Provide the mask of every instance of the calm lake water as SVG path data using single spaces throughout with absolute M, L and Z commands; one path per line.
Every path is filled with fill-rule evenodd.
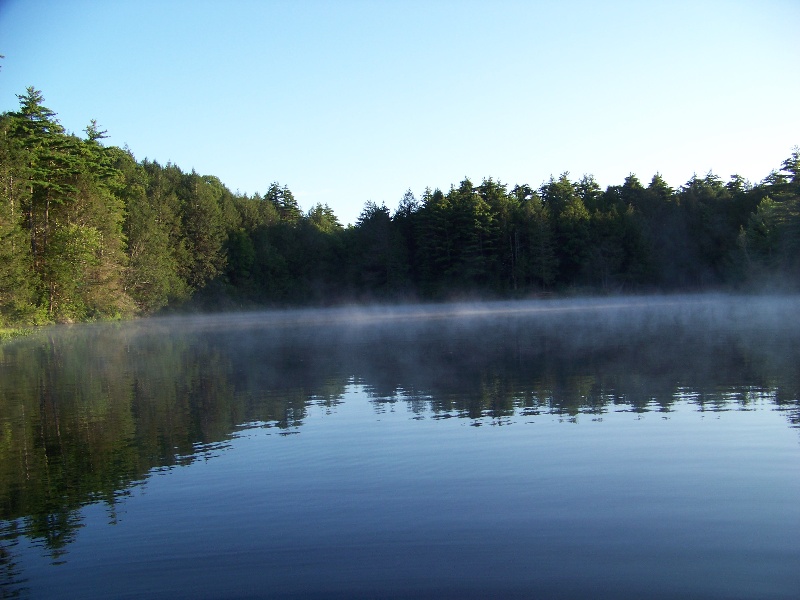
M 700 296 L 458 305 L 203 316 L 55 328 L 0 346 L 0 589 L 4 598 L 800 598 L 800 298 Z

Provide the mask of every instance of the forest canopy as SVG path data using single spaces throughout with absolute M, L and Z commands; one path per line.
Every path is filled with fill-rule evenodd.
M 176 165 L 136 159 L 130 150 L 102 144 L 106 133 L 92 120 L 80 136 L 65 131 L 39 91 L 30 86 L 19 98 L 19 110 L 0 114 L 0 326 L 121 318 L 187 306 L 210 309 L 343 303 L 356 301 L 435 300 L 467 296 L 505 298 L 567 292 L 608 293 L 762 288 L 797 289 L 800 282 L 800 147 L 756 185 L 735 174 L 726 182 L 713 173 L 694 177 L 675 190 L 657 173 L 646 183 L 631 174 L 622 183 L 602 189 L 590 174 L 574 179 L 566 172 L 535 187 L 522 183 L 511 186 L 489 178 L 477 183 L 465 179 L 448 190 L 426 189 L 418 199 L 408 190 L 394 210 L 368 201 L 355 225 L 343 227 L 329 206 L 320 203 L 303 212 L 288 186 L 272 183 L 263 196 L 232 193 L 217 177 L 184 171 Z

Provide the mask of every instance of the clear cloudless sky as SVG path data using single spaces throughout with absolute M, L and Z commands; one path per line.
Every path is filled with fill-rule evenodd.
M 92 118 L 108 131 L 107 144 L 129 147 L 136 156 L 219 177 L 231 190 L 249 194 L 266 191 L 273 180 L 289 187 L 305 211 L 317 202 L 328 203 L 343 223 L 354 223 L 367 200 L 394 209 L 408 188 L 419 198 L 426 187 L 446 189 L 468 177 L 476 184 L 488 176 L 505 183 L 537 185 L 568 170 L 573 180 L 592 173 L 602 187 L 619 184 L 632 172 L 646 184 L 657 171 L 674 187 L 711 170 L 726 181 L 736 172 L 756 183 L 778 168 L 800 141 L 800 0 L 706 1 L 476 1 L 58 0 L 0 0 L 0 111 L 14 111 L 27 86 L 37 87 L 66 130 L 79 134 Z

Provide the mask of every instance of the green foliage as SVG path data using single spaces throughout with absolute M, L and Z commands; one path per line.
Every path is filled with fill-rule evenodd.
M 552 178 L 540 188 L 540 193 L 544 204 L 549 210 L 553 223 L 559 259 L 560 282 L 564 285 L 577 283 L 584 264 L 589 257 L 590 215 L 580 196 L 576 187 L 568 178 L 568 173 L 564 173 L 556 180 Z
M 181 201 L 182 232 L 187 251 L 188 260 L 182 265 L 182 275 L 193 289 L 198 289 L 221 273 L 225 263 L 225 256 L 222 251 L 223 245 L 226 237 L 221 204 L 223 196 L 221 189 L 208 180 L 194 173 L 184 177 L 179 193 Z
M 735 174 L 727 184 L 714 174 L 695 176 L 675 191 L 656 173 L 646 187 L 632 173 L 622 183 L 602 190 L 590 174 L 572 182 L 566 172 L 535 189 L 525 184 L 511 188 L 488 177 L 477 186 L 467 179 L 445 192 L 427 189 L 418 201 L 409 189 L 392 215 L 383 203 L 368 202 L 356 224 L 345 230 L 329 206 L 317 203 L 304 214 L 289 187 L 273 182 L 264 196 L 234 194 L 217 178 L 150 161 L 137 161 L 129 150 L 100 145 L 107 135 L 93 119 L 86 128 L 84 140 L 65 132 L 39 91 L 31 87 L 19 96 L 19 110 L 0 115 L 0 325 L 115 318 L 180 306 L 205 289 L 235 299 L 236 303 L 283 305 L 398 298 L 443 298 L 461 294 L 507 296 L 579 288 L 609 292 L 640 289 L 679 289 L 744 284 L 770 278 L 797 287 L 800 275 L 800 147 L 757 186 Z
M 15 280 L 14 310 L 5 301 L 3 315 L 9 321 L 41 320 L 42 311 L 46 311 L 46 320 L 78 320 L 119 315 L 129 310 L 130 302 L 122 289 L 122 274 L 126 260 L 122 230 L 124 205 L 115 193 L 113 180 L 116 174 L 107 151 L 96 142 L 103 136 L 94 123 L 87 141 L 66 134 L 55 118 L 55 113 L 44 106 L 41 92 L 28 87 L 27 94 L 18 96 L 21 110 L 3 115 L 3 153 L 8 159 L 3 161 L 4 199 L 11 252 L 6 277 Z M 23 285 L 19 280 L 21 271 L 25 273 Z
M 519 280 L 522 289 L 549 290 L 555 281 L 558 270 L 555 236 L 548 208 L 543 203 L 540 196 L 528 188 L 523 191 L 514 230 L 515 243 L 518 253 L 515 278 Z
M 311 225 L 321 232 L 328 234 L 334 234 L 342 230 L 342 226 L 332 209 L 326 204 L 322 204 L 318 203 L 308 211 L 306 216 Z
M 274 182 L 270 186 L 267 192 L 265 199 L 274 206 L 278 213 L 281 220 L 291 223 L 296 223 L 303 217 L 302 212 L 298 204 L 290 190 L 286 186 L 280 187 L 280 183 Z
M 777 201 L 768 196 L 760 202 L 755 213 L 751 215 L 746 225 L 739 230 L 738 242 L 744 256 L 747 275 L 754 279 L 775 278 L 780 275 L 788 276 L 788 281 L 782 282 L 797 285 L 800 281 L 800 194 Z
M 19 199 L 23 192 L 20 183 L 21 179 L 17 174 L 18 158 L 8 143 L 7 133 L 11 120 L 4 116 L 0 122 L 0 324 L 23 323 L 30 322 L 35 311 L 35 299 L 34 290 L 30 280 L 32 265 L 29 240 L 25 230 L 23 213 Z
M 239 230 L 235 230 L 230 233 L 228 237 L 226 250 L 227 258 L 226 273 L 233 284 L 239 286 L 243 285 L 251 279 L 256 257 L 255 247 L 251 238 L 245 231 Z
M 373 202 L 367 202 L 358 219 L 355 229 L 351 231 L 348 240 L 352 284 L 361 293 L 385 294 L 391 287 L 396 276 L 393 252 L 394 248 L 392 231 L 393 227 L 390 213 L 385 205 L 379 206 Z

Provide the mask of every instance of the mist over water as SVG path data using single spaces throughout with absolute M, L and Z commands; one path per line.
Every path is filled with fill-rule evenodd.
M 778 377 L 796 390 L 796 359 L 800 337 L 796 297 L 741 297 L 704 295 L 552 301 L 476 303 L 252 313 L 217 317 L 195 317 L 147 321 L 137 325 L 136 334 L 152 340 L 168 339 L 168 331 L 186 331 L 227 350 L 234 370 L 259 377 L 273 377 L 263 385 L 294 385 L 307 388 L 314 382 L 337 376 L 365 385 L 377 398 L 431 398 L 434 408 L 441 395 L 471 394 L 486 378 L 500 378 L 507 384 L 562 381 L 584 376 L 595 376 L 595 390 L 624 403 L 651 404 L 659 400 L 668 402 L 678 386 L 713 381 L 715 386 L 738 385 L 752 377 Z M 639 376 L 663 385 L 641 397 L 634 381 Z M 579 403 L 590 398 L 566 396 L 551 399 Z M 471 417 L 485 416 L 483 407 Z
M 56 597 L 67 588 L 73 597 L 532 597 L 594 597 L 791 598 L 800 587 L 800 368 L 800 297 L 704 295 L 368 307 L 158 318 L 127 323 L 56 327 L 0 347 L 0 504 L 2 588 L 22 597 Z

